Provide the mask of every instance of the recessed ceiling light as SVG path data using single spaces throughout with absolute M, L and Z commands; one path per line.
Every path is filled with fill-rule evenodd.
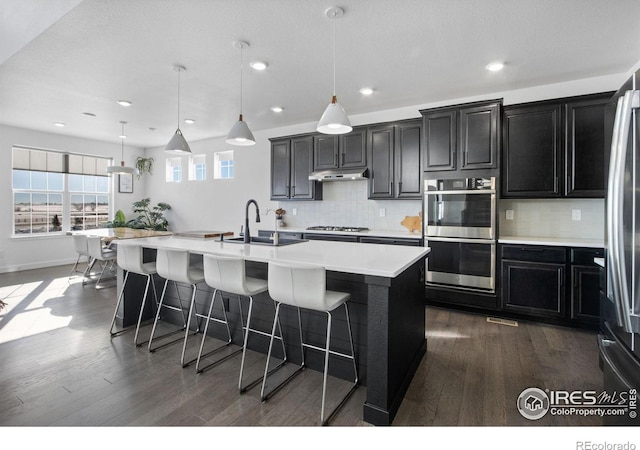
M 117 103 L 122 106 L 124 107 L 128 107 L 132 105 L 132 102 L 127 100 L 118 100 Z
M 192 124 L 196 122 L 195 121 L 194 119 L 185 119 L 184 122 L 188 124 Z
M 95 117 L 97 116 L 93 113 L 89 112 L 83 112 L 82 114 L 89 117 Z
M 54 126 L 59 127 L 64 127 L 65 125 L 65 123 L 59 122 L 54 122 L 54 124 L 53 122 Z
M 368 87 L 364 87 L 359 90 L 360 93 L 364 95 L 370 95 L 373 93 L 373 89 Z
M 278 106 L 275 106 L 271 107 L 271 109 L 273 112 L 279 113 L 283 111 L 283 108 Z
M 156 131 L 156 128 L 154 127 L 148 127 L 148 130 L 151 131 Z
M 499 71 L 503 69 L 504 65 L 502 62 L 493 62 L 484 67 L 488 70 L 494 72 Z
M 266 69 L 268 65 L 267 64 L 267 63 L 260 61 L 254 61 L 250 63 L 250 66 L 255 70 L 261 71 Z

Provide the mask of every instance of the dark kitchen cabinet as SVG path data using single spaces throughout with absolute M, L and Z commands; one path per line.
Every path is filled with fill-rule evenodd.
M 422 127 L 422 121 L 420 119 L 397 123 L 396 128 L 395 159 L 395 198 L 418 199 L 422 197 L 422 176 L 421 153 Z
M 581 323 L 596 326 L 599 324 L 600 307 L 600 267 L 594 263 L 594 258 L 599 257 L 604 257 L 604 253 L 603 249 L 599 249 L 571 248 L 571 320 Z
M 355 127 L 352 132 L 342 135 L 316 135 L 314 138 L 314 170 L 322 170 L 344 168 L 363 168 L 367 166 L 366 151 L 366 141 L 367 131 L 366 127 Z
M 502 193 L 502 197 L 560 197 L 560 179 L 562 146 L 561 131 L 561 121 L 562 109 L 560 104 L 545 104 L 545 105 L 510 107 L 504 107 L 503 130 Z
M 509 198 L 604 197 L 605 119 L 605 107 L 610 93 L 504 107 L 503 128 L 503 159 L 501 167 L 502 197 Z
M 368 131 L 367 147 L 370 173 L 369 174 L 369 199 L 420 199 L 422 194 L 421 190 L 422 182 L 421 148 L 422 130 L 421 119 L 414 119 L 391 124 L 387 124 L 370 127 Z
M 502 286 L 502 309 L 534 318 L 558 319 L 560 323 L 592 328 L 598 325 L 600 313 L 600 271 L 593 258 L 604 256 L 603 248 L 587 248 L 555 247 L 505 244 L 501 246 Z
M 536 317 L 564 318 L 565 314 L 566 284 L 566 249 L 562 247 L 551 247 L 503 245 L 501 251 L 502 286 L 501 301 L 503 310 Z
M 565 192 L 567 197 L 587 197 L 604 198 L 605 186 L 605 156 L 606 152 L 605 143 L 605 113 L 606 101 L 610 95 L 607 94 L 604 99 L 587 100 L 570 102 L 565 105 L 566 125 L 566 167 Z
M 309 175 L 313 169 L 313 135 L 283 139 L 271 140 L 271 200 L 322 200 L 322 184 L 308 180 Z
M 424 171 L 429 172 L 480 170 L 489 171 L 498 167 L 498 159 L 501 135 L 501 101 L 489 101 L 436 109 L 421 110 L 423 124 L 424 142 Z
M 368 129 L 367 148 L 370 175 L 369 182 L 369 193 L 368 197 L 371 199 L 388 199 L 394 197 L 394 161 L 395 129 L 395 125 L 381 125 L 372 127 Z

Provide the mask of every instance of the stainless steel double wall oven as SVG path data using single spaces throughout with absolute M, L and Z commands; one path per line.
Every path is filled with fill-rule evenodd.
M 428 258 L 426 280 L 427 285 L 452 287 L 485 292 L 495 292 L 496 252 L 496 177 L 483 178 L 437 179 L 424 181 L 424 244 L 432 249 Z

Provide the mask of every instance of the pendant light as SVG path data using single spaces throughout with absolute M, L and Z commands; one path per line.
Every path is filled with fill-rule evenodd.
M 178 72 L 178 126 L 176 131 L 174 135 L 169 142 L 165 148 L 165 152 L 175 154 L 191 154 L 190 148 L 181 131 L 179 127 L 180 119 L 180 72 L 186 70 L 184 66 L 176 65 L 172 69 Z
M 335 48 L 336 48 L 335 29 L 335 21 L 344 15 L 344 10 L 338 7 L 332 7 L 327 10 L 326 14 L 328 18 L 332 19 L 333 23 L 333 94 L 331 102 L 330 102 L 317 125 L 317 131 L 326 134 L 344 134 L 352 131 L 352 127 L 345 111 L 337 101 L 336 90 Z
M 124 126 L 127 122 L 123 121 L 119 121 L 122 127 L 120 138 L 121 138 L 121 165 L 119 166 L 115 165 L 106 167 L 106 172 L 110 174 L 140 174 L 137 168 L 125 166 L 124 157 L 124 141 L 125 137 L 124 130 Z
M 255 139 L 247 124 L 243 119 L 242 108 L 242 73 L 243 65 L 242 52 L 244 48 L 249 46 L 248 42 L 238 41 L 233 43 L 235 47 L 240 49 L 240 109 L 239 120 L 234 125 L 227 136 L 226 143 L 233 145 L 244 146 L 255 145 Z

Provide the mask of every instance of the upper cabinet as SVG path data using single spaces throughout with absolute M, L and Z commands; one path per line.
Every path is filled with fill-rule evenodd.
M 385 124 L 369 127 L 368 132 L 367 145 L 370 175 L 369 182 L 369 199 L 421 199 L 422 168 L 421 154 L 422 122 L 419 118 L 390 124 Z
M 271 141 L 271 200 L 322 200 L 322 184 L 308 180 L 309 174 L 313 171 L 314 151 L 314 143 L 313 136 L 301 136 L 290 138 L 276 139 Z
M 604 197 L 605 119 L 605 107 L 610 93 L 569 99 L 510 106 L 504 108 L 503 131 L 502 196 L 515 198 Z
M 363 168 L 367 167 L 366 150 L 366 141 L 367 131 L 366 127 L 355 127 L 350 133 L 343 135 L 314 135 L 314 170 L 322 170 L 344 168 Z
M 501 101 L 496 100 L 435 109 L 421 110 L 423 124 L 424 154 L 424 171 L 429 172 L 480 170 L 489 171 L 497 169 L 500 143 Z

